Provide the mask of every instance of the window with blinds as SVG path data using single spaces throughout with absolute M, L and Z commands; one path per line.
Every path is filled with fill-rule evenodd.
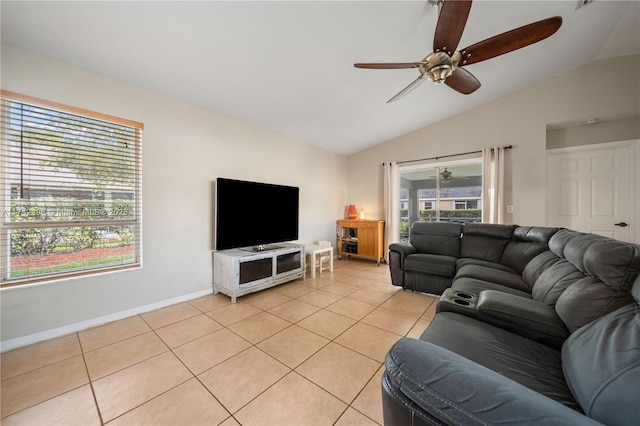
M 141 137 L 143 124 L 2 91 L 1 102 L 2 136 L 0 181 L 2 209 L 2 227 L 0 233 L 0 263 L 1 285 L 6 286 L 141 266 L 142 219 L 141 198 Z

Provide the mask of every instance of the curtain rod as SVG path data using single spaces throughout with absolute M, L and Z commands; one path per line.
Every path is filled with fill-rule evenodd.
M 432 160 L 437 160 L 442 158 L 446 158 L 458 156 L 468 155 L 473 154 L 482 153 L 482 150 L 477 150 L 479 151 L 474 151 L 456 154 L 453 154 L 433 157 L 413 160 L 398 161 L 397 164 L 401 164 L 406 163 L 423 161 Z M 506 145 L 508 146 L 503 146 L 504 149 L 512 149 L 514 145 Z M 385 164 L 384 162 L 383 165 Z

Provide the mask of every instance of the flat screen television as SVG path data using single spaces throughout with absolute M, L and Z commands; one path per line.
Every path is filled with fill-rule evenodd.
M 222 178 L 218 178 L 216 182 L 215 195 L 215 232 L 216 250 L 221 250 L 235 248 L 245 248 L 251 250 L 258 250 L 267 249 L 269 244 L 297 240 L 299 223 L 299 188 L 297 187 Z

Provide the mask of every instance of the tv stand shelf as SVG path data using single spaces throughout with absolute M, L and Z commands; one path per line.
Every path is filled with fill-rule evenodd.
M 214 271 L 213 290 L 214 294 L 220 292 L 231 297 L 232 304 L 236 302 L 236 297 L 275 286 L 299 278 L 305 278 L 305 254 L 303 245 L 288 243 L 280 243 L 263 250 L 255 251 L 248 249 L 232 249 L 213 252 L 213 265 Z

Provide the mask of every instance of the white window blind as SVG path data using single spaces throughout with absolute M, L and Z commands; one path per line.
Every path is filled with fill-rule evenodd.
M 141 193 L 141 137 L 143 124 L 2 91 L 1 104 L 2 135 L 0 183 L 2 206 L 2 226 L 0 234 L 0 272 L 4 286 L 141 266 L 142 218 Z

